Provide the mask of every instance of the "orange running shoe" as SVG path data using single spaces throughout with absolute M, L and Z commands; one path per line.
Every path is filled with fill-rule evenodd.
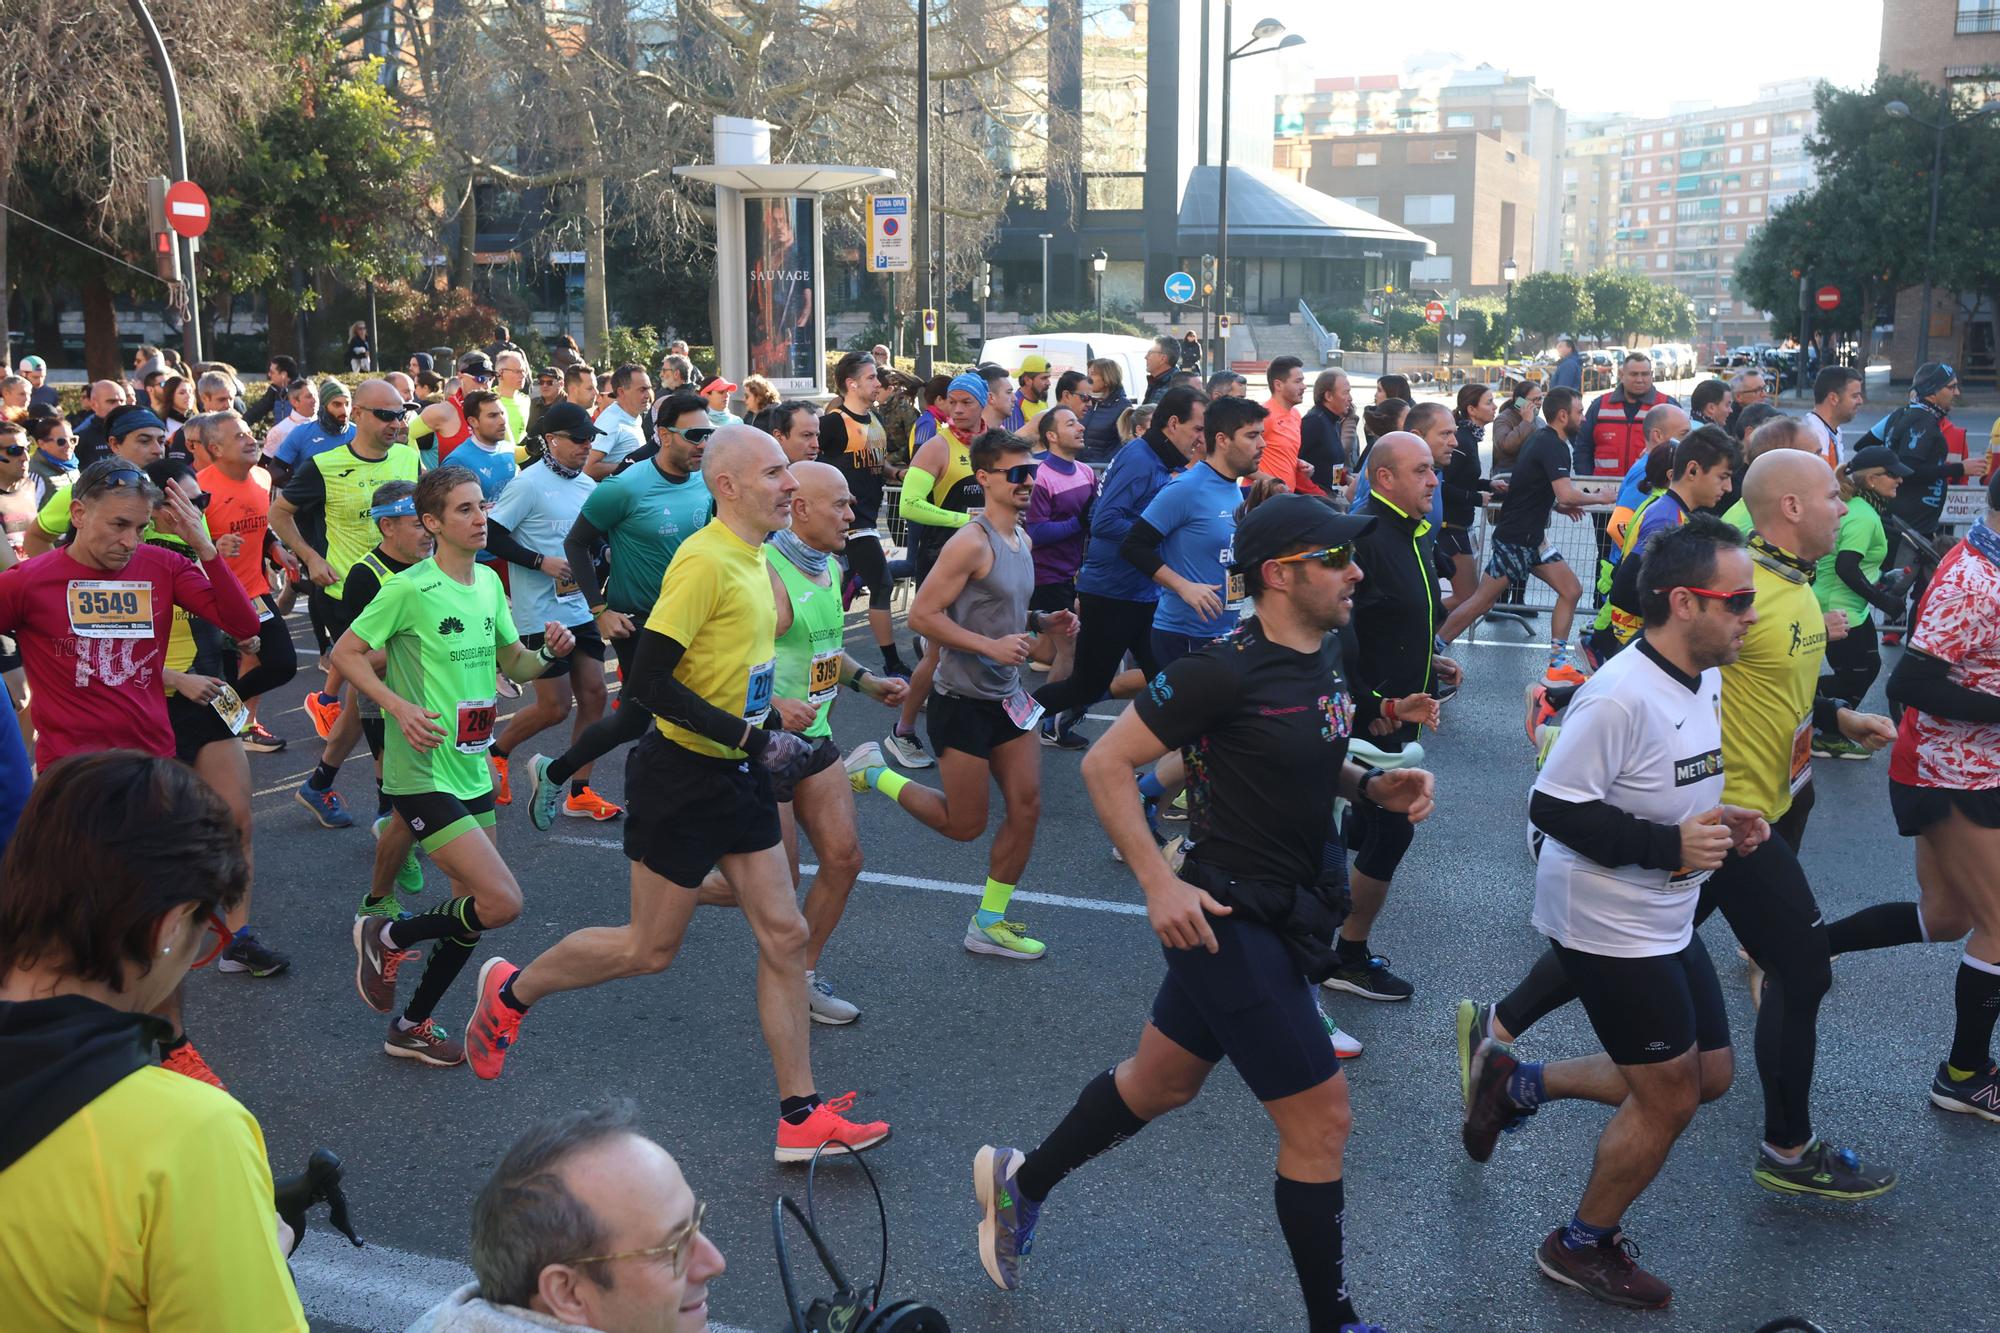
M 623 808 L 603 798 L 587 785 L 582 794 L 566 796 L 562 813 L 567 817 L 586 818 L 601 822 L 617 818 L 624 813 Z
M 488 756 L 493 771 L 496 805 L 504 806 L 511 804 L 511 785 L 509 775 L 508 759 L 504 757 Z
M 507 1054 L 516 1040 L 524 1013 L 507 1004 L 500 996 L 501 988 L 522 970 L 497 956 L 487 960 L 480 969 L 475 1005 L 465 1029 L 465 1051 L 476 1075 L 483 1080 L 497 1079 L 502 1071 Z
M 162 1058 L 162 1066 L 168 1070 L 225 1091 L 227 1086 L 214 1072 L 191 1042 L 185 1040 Z
M 1531 745 L 1537 744 L 1540 728 L 1555 716 L 1556 710 L 1549 702 L 1547 697 L 1548 689 L 1544 684 L 1537 682 L 1529 685 L 1525 690 L 1526 710 L 1525 719 L 1526 733 Z
M 329 704 L 322 701 L 320 690 L 311 690 L 305 698 L 304 706 L 318 736 L 323 739 L 327 737 L 340 716 L 342 706 L 338 698 Z
M 803 1124 L 793 1125 L 781 1117 L 777 1129 L 775 1160 L 782 1163 L 807 1162 L 824 1146 L 828 1156 L 861 1152 L 878 1145 L 890 1136 L 890 1126 L 885 1122 L 854 1123 L 843 1117 L 855 1104 L 856 1094 L 851 1091 L 818 1105 Z

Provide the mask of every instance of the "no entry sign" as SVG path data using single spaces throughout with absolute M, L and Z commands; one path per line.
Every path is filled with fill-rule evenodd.
M 1425 318 L 1428 323 L 1435 325 L 1442 323 L 1446 316 L 1446 308 L 1442 302 L 1434 300 L 1425 305 Z
M 1831 285 L 1819 287 L 1814 295 L 1817 307 L 1823 311 L 1832 311 L 1838 307 L 1842 298 L 1842 293 L 1838 287 Z
M 210 202 L 204 191 L 193 182 L 183 180 L 171 184 L 166 191 L 165 202 L 166 221 L 169 227 L 181 236 L 192 238 L 200 237 L 208 228 L 211 218 Z

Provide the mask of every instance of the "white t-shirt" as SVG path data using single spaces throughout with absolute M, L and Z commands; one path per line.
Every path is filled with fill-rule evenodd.
M 1612 658 L 1578 693 L 1568 709 L 1558 739 L 1535 784 L 1535 790 L 1571 802 L 1601 801 L 1641 820 L 1673 826 L 1720 805 L 1724 785 L 1720 714 L 1721 672 L 1711 667 L 1692 691 L 1636 647 Z M 1650 957 L 1676 953 L 1690 942 L 1698 890 L 1709 872 L 1652 870 L 1633 865 L 1605 868 L 1552 838 L 1547 838 L 1538 857 L 1533 925 L 1541 934 L 1577 951 L 1613 957 Z
M 491 513 L 491 520 L 503 525 L 520 544 L 545 556 L 563 557 L 563 543 L 583 504 L 597 483 L 584 473 L 572 478 L 560 478 L 540 460 L 523 469 L 501 494 Z M 587 601 L 578 590 L 559 596 L 556 582 L 548 573 L 517 565 L 508 572 L 515 623 L 537 632 L 550 619 L 571 627 L 591 621 Z
M 623 462 L 625 458 L 644 444 L 647 434 L 643 419 L 632 416 L 614 401 L 605 407 L 594 421 L 598 428 L 606 433 L 594 441 L 592 447 L 603 452 L 606 458 L 614 464 Z
M 1808 411 L 1801 420 L 1814 442 L 1815 452 L 1829 461 L 1829 465 L 1836 467 L 1847 462 L 1852 455 L 1852 445 L 1845 440 L 1843 431 L 1831 426 L 1814 411 Z
M 262 444 L 261 451 L 265 457 L 275 457 L 279 447 L 293 430 L 314 418 L 300 416 L 288 408 L 287 415 L 271 427 Z

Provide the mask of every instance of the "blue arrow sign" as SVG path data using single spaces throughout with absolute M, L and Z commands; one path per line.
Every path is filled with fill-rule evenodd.
M 1163 284 L 1165 297 L 1174 304 L 1189 304 L 1194 300 L 1196 289 L 1195 279 L 1188 273 L 1181 271 L 1175 271 L 1167 276 Z

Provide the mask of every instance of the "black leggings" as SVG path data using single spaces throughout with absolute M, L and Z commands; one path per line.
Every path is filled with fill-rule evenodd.
M 587 727 L 572 746 L 549 764 L 548 779 L 558 783 L 569 781 L 576 771 L 623 745 L 639 740 L 653 722 L 653 716 L 624 685 L 629 685 L 637 648 L 638 634 L 609 640 L 617 660 L 622 687 L 615 707 L 608 709 L 600 719 Z M 635 632 L 643 627 L 646 613 L 634 613 Z
M 1765 1100 L 1765 1139 L 1773 1145 L 1792 1149 L 1811 1139 L 1810 1096 L 1817 1044 L 1817 1013 L 1830 983 L 1830 958 L 1826 926 L 1793 847 L 1783 836 L 1775 836 L 1747 857 L 1732 856 L 1703 884 L 1695 918 L 1697 927 L 1719 908 L 1745 948 L 1767 975 L 1756 1023 L 1755 1056 Z M 1577 996 L 1552 949 L 1537 961 L 1524 982 L 1498 1004 L 1497 1015 L 1501 1026 L 1518 1038 L 1527 1027 Z
M 297 652 L 284 619 L 276 614 L 275 605 L 268 594 L 255 600 L 271 615 L 260 623 L 258 665 L 250 671 L 239 674 L 240 657 L 235 653 L 224 653 L 223 658 L 223 674 L 242 699 L 248 701 L 282 687 L 296 676 L 298 668 Z
M 848 569 L 853 579 L 868 590 L 870 610 L 888 610 L 891 605 L 893 583 L 880 537 L 868 535 L 855 535 L 847 539 L 844 553 Z
M 1107 694 L 1124 656 L 1129 652 L 1149 679 L 1159 668 L 1151 646 L 1151 632 L 1155 603 L 1130 601 L 1079 592 L 1078 603 L 1080 624 L 1072 674 L 1060 682 L 1044 685 L 1034 696 L 1050 715 L 1095 704 Z
M 1878 632 L 1871 616 L 1864 612 L 1851 620 L 1847 635 L 1826 645 L 1825 656 L 1831 671 L 1831 682 L 1824 691 L 1831 696 L 1850 701 L 1857 708 L 1878 677 L 1881 669 Z

